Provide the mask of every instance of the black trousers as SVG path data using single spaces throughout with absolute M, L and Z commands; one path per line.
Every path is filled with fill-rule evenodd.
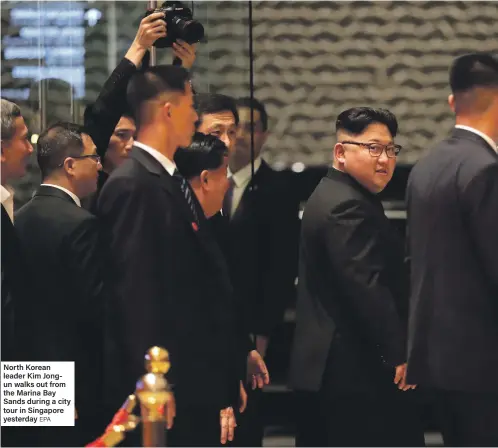
M 438 413 L 445 446 L 498 446 L 498 394 L 494 393 L 477 393 L 446 391 L 436 391 Z
M 178 408 L 176 414 L 173 427 L 167 434 L 167 446 L 176 447 L 215 447 L 222 446 L 221 441 L 220 414 L 220 409 L 213 407 L 190 407 L 188 408 Z
M 243 447 L 261 447 L 263 443 L 264 430 L 263 423 L 263 416 L 261 410 L 261 404 L 263 391 L 257 388 L 253 391 L 251 385 L 246 385 L 246 389 L 248 396 L 247 407 L 243 414 L 237 413 L 237 427 L 235 431 L 235 437 L 232 446 Z
M 315 393 L 300 392 L 296 394 L 297 411 L 296 416 L 296 446 L 328 446 L 332 447 L 363 446 L 424 446 L 424 433 L 415 408 L 410 402 L 410 398 L 401 394 L 408 394 L 413 391 L 385 394 L 342 394 L 333 395 L 322 392 Z

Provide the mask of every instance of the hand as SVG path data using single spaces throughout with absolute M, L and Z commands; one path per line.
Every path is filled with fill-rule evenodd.
M 164 19 L 164 13 L 157 12 L 159 13 L 154 13 L 142 19 L 134 41 L 140 49 L 147 49 L 151 47 L 158 38 L 166 37 L 167 33 L 166 23 Z
M 196 57 L 196 50 L 197 44 L 193 44 L 191 45 L 182 40 L 178 40 L 173 43 L 173 53 L 174 57 L 178 57 L 182 62 L 183 67 L 189 70 L 193 65 L 195 61 Z
M 404 364 L 397 366 L 395 372 L 394 384 L 398 385 L 398 389 L 405 391 L 416 388 L 416 385 L 407 385 L 406 383 L 407 365 L 405 362 Z
M 257 387 L 262 388 L 270 382 L 270 377 L 265 363 L 263 359 L 260 354 L 256 350 L 252 350 L 248 355 L 247 360 L 247 382 L 252 383 L 252 387 L 253 391 Z
M 224 444 L 228 441 L 233 441 L 235 427 L 237 426 L 233 409 L 231 406 L 227 408 L 220 411 L 221 443 Z
M 244 412 L 247 406 L 247 398 L 248 400 L 247 392 L 246 392 L 242 381 L 240 381 L 240 390 L 239 395 L 240 401 L 239 412 L 242 413 Z
M 137 67 L 140 65 L 147 49 L 151 47 L 156 40 L 167 35 L 166 28 L 166 24 L 163 13 L 153 13 L 141 20 L 139 28 L 133 42 L 125 56 L 125 57 Z

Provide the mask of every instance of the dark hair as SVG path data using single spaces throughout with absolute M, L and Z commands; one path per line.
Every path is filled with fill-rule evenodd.
M 58 122 L 44 130 L 40 135 L 37 142 L 37 159 L 43 180 L 61 165 L 67 157 L 81 156 L 84 150 L 83 139 L 83 134 L 86 134 L 83 127 L 74 123 L 62 122 Z
M 247 97 L 243 97 L 238 99 L 236 103 L 239 108 L 247 108 L 252 109 L 256 111 L 259 111 L 260 115 L 260 120 L 262 124 L 263 130 L 265 132 L 268 128 L 268 116 L 265 107 L 261 102 L 254 98 Z
M 224 157 L 228 155 L 228 150 L 225 144 L 215 136 L 202 134 L 203 133 L 196 132 L 193 137 L 191 145 L 187 148 L 179 148 L 176 152 L 174 158 L 175 162 L 180 173 L 187 179 L 191 179 L 200 175 L 203 170 L 216 170 L 222 166 Z
M 238 125 L 239 121 L 239 117 L 235 100 L 229 96 L 221 94 L 205 94 L 201 93 L 194 96 L 194 106 L 199 117 L 199 119 L 196 125 L 196 129 L 201 125 L 204 114 L 212 114 L 225 111 L 229 111 L 233 113 L 235 120 L 235 124 Z
M 462 92 L 466 91 L 475 87 L 498 87 L 498 56 L 490 53 L 481 52 L 479 53 L 472 53 L 463 55 L 455 59 L 452 64 L 450 71 L 450 85 L 453 93 Z
M 340 113 L 336 121 L 336 131 L 343 130 L 352 135 L 360 135 L 370 124 L 378 123 L 386 125 L 393 138 L 397 135 L 398 129 L 397 119 L 393 113 L 386 109 L 376 109 L 368 107 L 357 107 L 355 108 L 348 109 Z
M 127 88 L 127 100 L 129 105 L 134 112 L 135 117 L 139 117 L 141 107 L 143 103 L 156 97 L 163 93 L 185 93 L 185 85 L 189 80 L 189 72 L 184 68 L 179 66 L 165 65 L 148 67 L 145 71 L 136 73 L 131 79 Z

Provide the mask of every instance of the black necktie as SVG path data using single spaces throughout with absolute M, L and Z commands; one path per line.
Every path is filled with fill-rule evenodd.
M 175 170 L 173 176 L 173 177 L 180 185 L 181 190 L 187 202 L 195 220 L 196 224 L 199 224 L 199 221 L 197 211 L 194 202 L 191 189 L 189 184 L 187 180 L 180 174 L 178 170 Z
M 223 215 L 227 216 L 229 219 L 231 216 L 233 200 L 233 196 L 235 184 L 233 177 L 229 177 L 229 186 L 224 198 L 222 207 Z

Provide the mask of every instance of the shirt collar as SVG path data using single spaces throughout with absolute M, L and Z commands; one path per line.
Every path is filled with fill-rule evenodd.
M 0 200 L 2 204 L 3 204 L 10 199 L 9 198 L 13 197 L 14 193 L 14 191 L 10 186 L 6 186 L 0 185 L 0 192 L 1 198 Z
M 42 186 L 46 186 L 58 189 L 64 192 L 70 196 L 79 208 L 80 206 L 81 208 L 81 202 L 79 198 L 74 193 L 63 187 L 58 185 L 44 183 L 40 185 Z
M 234 174 L 228 168 L 228 177 L 233 179 L 235 186 L 240 188 L 244 186 L 249 183 L 252 174 L 251 169 L 251 164 L 248 164 Z M 254 161 L 254 174 L 258 171 L 261 165 L 262 161 L 261 157 L 257 157 Z
M 455 128 L 460 129 L 466 130 L 475 134 L 476 134 L 482 138 L 492 147 L 494 151 L 498 153 L 498 147 L 496 143 L 497 142 L 494 142 L 492 138 L 478 130 L 474 128 L 468 126 L 462 125 L 455 125 Z
M 176 164 L 161 153 L 155 149 L 149 146 L 135 140 L 134 146 L 138 147 L 147 152 L 158 161 L 171 176 L 173 176 L 176 169 L 177 169 Z

